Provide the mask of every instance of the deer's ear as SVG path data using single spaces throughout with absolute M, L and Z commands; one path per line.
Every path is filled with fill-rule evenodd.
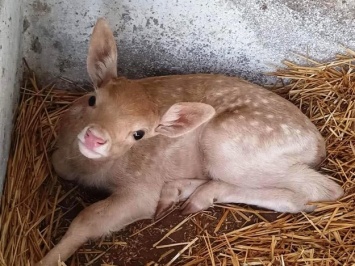
M 207 104 L 202 103 L 188 102 L 182 102 L 172 105 L 166 112 L 161 119 L 160 123 L 156 129 L 157 133 L 170 137 L 178 137 L 191 131 L 195 129 L 212 118 L 215 113 L 215 109 L 211 106 Z
M 90 77 L 95 87 L 100 88 L 106 83 L 113 78 L 117 77 L 117 49 L 115 40 L 112 32 L 108 24 L 105 19 L 101 18 L 97 20 L 90 41 L 88 54 L 87 61 L 87 70 Z

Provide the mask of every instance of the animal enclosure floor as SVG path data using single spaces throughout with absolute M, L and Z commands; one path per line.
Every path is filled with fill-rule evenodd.
M 125 228 L 111 236 L 104 238 L 99 241 L 88 243 L 82 248 L 81 248 L 67 265 L 84 265 L 89 262 L 93 265 L 98 265 L 107 264 L 132 266 L 147 265 L 165 265 L 172 261 L 178 252 L 187 245 L 197 236 L 204 236 L 213 238 L 216 233 L 223 234 L 251 225 L 255 224 L 261 221 L 275 221 L 280 214 L 270 211 L 259 211 L 256 216 L 252 210 L 245 212 L 247 209 L 234 205 L 230 205 L 230 209 L 219 207 L 210 208 L 203 212 L 194 215 L 186 216 L 180 214 L 179 206 L 167 216 L 152 225 L 153 221 L 149 220 L 139 221 Z M 105 193 L 98 191 L 78 188 L 73 195 L 68 196 L 61 206 L 63 212 L 70 210 L 62 219 L 63 223 L 61 227 L 65 229 L 85 205 L 95 202 L 106 197 Z M 61 181 L 64 191 L 69 191 L 74 188 L 74 185 L 64 181 Z M 177 260 L 170 265 L 185 265 Z M 195 249 L 191 247 L 189 256 L 193 256 Z M 164 239 L 164 235 L 172 233 Z M 173 228 L 182 223 L 177 229 Z M 183 253 L 182 257 L 187 256 Z
M 287 61 L 285 69 L 277 71 L 276 76 L 289 79 L 289 83 L 283 85 L 274 91 L 290 100 L 304 112 L 318 128 L 326 141 L 328 154 L 321 166 L 321 171 L 327 174 L 342 185 L 346 193 L 339 201 L 320 203 L 313 213 L 279 214 L 245 205 L 232 205 L 216 206 L 204 212 L 189 216 L 182 216 L 176 211 L 155 224 L 150 221 L 141 221 L 131 225 L 111 236 L 86 244 L 67 261 L 67 265 L 219 265 L 227 266 L 250 265 L 353 265 L 355 261 L 355 88 L 355 51 L 347 50 L 345 54 L 337 56 L 334 60 L 324 63 L 307 60 L 305 67 Z M 85 93 L 78 85 L 71 84 L 76 91 L 64 91 L 54 85 L 42 86 L 37 81 L 35 75 L 32 71 L 21 89 L 21 97 L 16 115 L 5 183 L 1 201 L 0 222 L 1 228 L 0 251 L 0 265 L 13 266 L 28 266 L 43 257 L 61 238 L 72 220 L 83 207 L 99 200 L 98 193 L 77 188 L 72 184 L 59 179 L 54 173 L 49 159 L 54 146 L 59 118 L 73 101 Z

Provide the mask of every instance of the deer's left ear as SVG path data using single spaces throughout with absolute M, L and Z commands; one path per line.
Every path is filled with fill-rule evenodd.
M 90 41 L 88 54 L 87 61 L 87 67 L 88 73 L 93 83 L 96 88 L 102 87 L 102 86 L 113 78 L 117 78 L 117 49 L 115 40 L 112 32 L 108 24 L 105 19 L 101 18 L 97 20 Z
M 212 118 L 215 113 L 215 109 L 210 105 L 202 103 L 190 102 L 183 102 L 172 105 L 162 117 L 158 126 L 155 131 L 160 134 L 170 137 L 178 137 L 191 131 L 195 129 Z

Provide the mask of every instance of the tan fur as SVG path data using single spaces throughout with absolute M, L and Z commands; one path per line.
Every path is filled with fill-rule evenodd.
M 251 204 L 283 212 L 313 211 L 314 207 L 306 204 L 313 201 L 330 201 L 338 199 L 343 193 L 341 187 L 314 169 L 325 157 L 324 141 L 314 125 L 290 102 L 267 90 L 238 78 L 207 74 L 155 77 L 138 80 L 130 80 L 116 77 L 116 49 L 111 32 L 106 22 L 100 19 L 95 27 L 91 40 L 88 59 L 88 72 L 97 88 L 96 92 L 83 97 L 74 103 L 62 119 L 57 146 L 52 158 L 55 170 L 62 177 L 89 186 L 100 187 L 111 191 L 112 196 L 88 207 L 75 218 L 64 237 L 41 261 L 42 265 L 55 265 L 59 257 L 64 261 L 87 241 L 120 229 L 137 220 L 162 216 L 178 201 L 185 200 L 184 212 L 189 213 L 208 208 L 215 202 L 230 202 Z M 92 150 L 86 150 L 84 143 L 88 130 L 104 141 Z M 146 135 L 138 141 L 133 138 L 133 131 L 144 130 Z M 90 95 L 96 95 L 96 103 L 94 107 L 87 105 Z

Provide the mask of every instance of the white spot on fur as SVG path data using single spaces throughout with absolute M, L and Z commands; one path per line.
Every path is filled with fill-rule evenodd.
M 241 115 L 239 115 L 238 118 L 244 120 L 245 118 L 245 116 Z
M 221 142 L 220 145 L 221 153 L 224 154 L 229 154 L 233 153 L 233 145 L 229 145 L 231 144 L 228 142 Z
M 255 115 L 261 115 L 261 112 L 257 111 L 253 112 Z
M 239 99 L 235 101 L 234 105 L 236 106 L 240 106 L 242 103 L 243 102 Z
M 216 80 L 217 83 L 222 83 L 224 81 L 222 80 Z
M 221 127 L 225 129 L 227 129 L 229 127 L 230 123 L 227 121 L 225 121 L 221 123 Z
M 250 124 L 252 126 L 258 126 L 259 124 L 259 122 L 257 121 L 251 121 Z
M 265 116 L 268 118 L 271 119 L 275 118 L 274 117 L 274 115 L 270 114 L 269 114 Z
M 266 126 L 266 132 L 268 132 L 268 133 L 273 131 L 274 129 L 272 127 L 268 126 Z
M 248 103 L 252 102 L 251 101 L 251 100 L 252 99 L 248 98 L 243 102 Z
M 234 138 L 235 141 L 240 141 L 241 137 L 240 135 L 235 135 Z
M 254 107 L 258 107 L 259 105 L 260 104 L 256 102 L 254 103 L 253 104 Z
M 252 137 L 248 140 L 250 144 L 251 145 L 252 145 L 256 146 L 258 143 L 258 139 L 254 137 Z
M 300 135 L 301 133 L 302 132 L 298 129 L 296 129 L 295 133 L 296 131 L 296 134 Z
M 281 124 L 281 127 L 283 131 L 286 135 L 289 135 L 290 134 L 290 130 L 288 125 L 285 124 Z
M 269 101 L 265 99 L 262 99 L 262 103 L 266 104 L 270 102 Z

